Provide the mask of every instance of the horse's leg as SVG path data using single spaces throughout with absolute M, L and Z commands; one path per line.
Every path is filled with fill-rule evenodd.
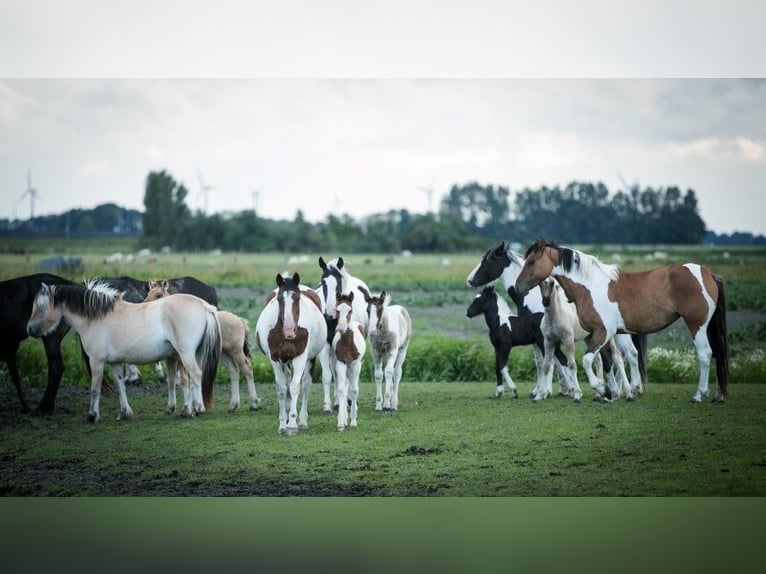
M 624 358 L 615 338 L 613 338 L 611 342 L 613 360 L 614 362 L 612 370 L 616 371 L 616 375 L 619 379 L 618 388 L 618 397 L 620 386 L 624 390 L 626 399 L 628 401 L 633 401 L 634 399 L 633 390 L 628 378 L 625 367 Z
M 110 363 L 109 365 L 118 388 L 120 412 L 116 420 L 127 420 L 132 418 L 133 414 L 132 410 L 128 402 L 126 393 L 125 382 L 128 379 L 129 375 L 125 373 L 125 366 L 121 364 L 116 364 Z
M 302 375 L 300 380 L 301 406 L 298 417 L 298 425 L 299 429 L 308 429 L 308 407 L 310 391 L 312 380 L 310 369 L 307 363 L 302 368 Z
M 165 362 L 166 364 L 168 396 L 168 402 L 166 412 L 168 415 L 176 411 L 176 379 L 178 375 L 178 366 L 176 358 L 168 358 Z
M 349 383 L 348 376 L 348 365 L 340 360 L 336 360 L 335 365 L 335 374 L 336 390 L 338 402 L 337 427 L 338 431 L 343 431 L 348 423 L 348 414 L 347 399 Z
M 62 321 L 58 328 L 52 334 L 42 337 L 48 364 L 48 381 L 42 399 L 32 413 L 34 415 L 40 415 L 52 413 L 55 408 L 55 400 L 61 379 L 64 372 L 64 364 L 61 349 L 61 342 L 63 337 L 69 330 L 69 325 Z
M 398 410 L 398 399 L 399 385 L 401 380 L 403 364 L 406 358 L 407 352 L 407 346 L 399 349 L 394 366 L 393 381 L 393 392 L 391 406 L 394 411 Z
M 128 364 L 124 366 L 125 372 L 123 379 L 124 379 L 124 382 L 131 384 L 135 383 L 140 382 L 141 376 L 140 372 L 136 365 L 132 364 Z
M 383 369 L 385 384 L 383 399 L 383 412 L 390 412 L 392 408 L 391 404 L 393 388 L 393 378 L 395 358 L 393 349 L 389 352 L 385 354 L 385 365 Z
M 544 360 L 544 344 L 534 343 L 533 348 L 534 360 L 536 368 L 536 384 L 530 394 L 530 398 L 534 398 L 542 388 Z
M 552 386 L 553 368 L 555 349 L 558 343 L 558 341 L 547 335 L 544 338 L 544 344 L 543 367 L 542 372 L 541 387 L 533 398 L 535 402 L 542 400 L 552 395 Z
M 582 397 L 582 392 L 577 377 L 577 365 L 575 357 L 575 349 L 574 334 L 569 334 L 563 343 L 564 349 L 564 353 L 567 359 L 567 365 L 566 369 L 568 377 L 570 390 L 574 402 L 579 403 Z
M 306 359 L 305 354 L 295 358 L 292 365 L 292 375 L 290 378 L 288 386 L 289 400 L 289 409 L 287 417 L 287 422 L 286 431 L 288 435 L 296 435 L 299 429 L 298 418 L 298 397 L 300 393 L 304 371 L 306 367 Z
M 630 384 L 632 395 L 642 394 L 643 392 L 638 361 L 638 352 L 629 335 L 618 335 L 614 338 L 615 343 L 623 358 L 623 362 L 627 361 L 630 371 Z M 627 372 L 626 379 L 627 381 Z
M 244 373 L 246 379 L 249 398 L 249 410 L 258 410 L 259 406 L 259 400 L 254 382 L 254 376 L 250 358 L 243 353 L 245 352 L 238 351 L 233 357 L 235 362 L 239 367 L 240 371 Z
M 17 354 L 19 346 L 19 342 L 17 342 L 13 348 L 9 349 L 6 361 L 10 375 L 17 392 L 21 407 L 22 412 L 29 412 L 30 408 L 24 391 L 22 387 L 17 365 Z
M 383 395 L 382 391 L 383 373 L 383 364 L 384 356 L 373 349 L 372 350 L 374 373 L 374 377 L 376 388 L 375 411 L 383 411 Z
M 234 362 L 228 353 L 224 351 L 221 356 L 221 359 L 230 377 L 230 404 L 227 412 L 234 412 L 240 405 L 239 373 L 238 369 Z
M 166 380 L 166 376 L 164 372 L 163 371 L 163 366 L 161 361 L 159 361 L 155 363 L 155 372 L 160 382 L 165 382 Z
M 600 400 L 608 393 L 602 379 L 597 376 L 594 370 L 594 361 L 598 358 L 599 365 L 601 360 L 598 354 L 601 348 L 605 343 L 607 339 L 607 334 L 604 328 L 600 328 L 593 331 L 590 336 L 586 338 L 587 348 L 582 360 L 584 370 L 588 379 L 589 384 L 596 394 L 595 400 Z
M 319 357 L 322 370 L 322 381 L 324 394 L 323 407 L 323 411 L 326 415 L 332 412 L 331 387 L 333 379 L 335 367 L 332 355 L 332 346 L 326 342 L 319 354 Z M 337 380 L 336 382 L 336 396 L 337 394 Z
M 272 369 L 274 373 L 276 385 L 276 393 L 278 401 L 278 418 L 279 422 L 278 433 L 286 433 L 287 431 L 286 403 L 287 397 L 286 367 L 281 363 L 277 361 L 271 360 Z
M 186 375 L 182 384 L 184 385 L 184 405 L 181 415 L 190 418 L 205 412 L 205 407 L 202 398 L 201 382 L 202 376 L 202 371 L 197 362 L 194 352 L 180 355 L 184 371 Z
M 94 360 L 92 357 L 89 359 L 91 371 L 91 400 L 87 418 L 88 422 L 97 423 L 100 419 L 99 405 L 100 399 L 100 394 L 104 370 L 104 363 Z
M 350 400 L 350 427 L 357 427 L 358 398 L 359 384 L 359 380 L 362 363 L 361 357 L 350 365 L 348 377 L 348 397 Z M 343 403 L 339 402 L 339 409 Z
M 702 398 L 708 396 L 709 388 L 709 374 L 712 356 L 712 349 L 708 340 L 706 324 L 697 331 L 693 339 L 697 352 L 700 368 L 699 384 L 696 392 L 693 396 L 691 400 L 696 403 L 702 402 Z M 718 392 L 715 400 L 723 403 L 723 398 Z

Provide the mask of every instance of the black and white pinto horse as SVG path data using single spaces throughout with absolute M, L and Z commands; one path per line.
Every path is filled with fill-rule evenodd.
M 7 364 L 10 376 L 16 389 L 22 410 L 27 413 L 30 408 L 22 386 L 17 364 L 17 355 L 20 344 L 28 336 L 26 328 L 32 309 L 34 300 L 43 283 L 50 285 L 73 285 L 71 281 L 52 274 L 41 273 L 20 277 L 0 282 L 0 359 Z M 56 395 L 65 368 L 61 348 L 61 342 L 70 329 L 70 325 L 63 320 L 56 329 L 42 337 L 43 343 L 48 364 L 48 380 L 42 399 L 31 413 L 35 415 L 49 414 L 54 412 Z
M 332 408 L 338 404 L 336 388 L 335 400 L 332 399 L 331 388 L 335 372 L 335 361 L 332 351 L 332 343 L 336 330 L 338 319 L 337 307 L 340 296 L 354 293 L 351 319 L 360 324 L 366 337 L 369 321 L 366 300 L 370 294 L 370 290 L 364 281 L 351 275 L 346 268 L 343 256 L 327 262 L 320 256 L 318 261 L 322 274 L 319 287 L 315 291 L 319 297 L 327 329 L 327 341 L 319 356 L 322 372 L 322 380 L 324 393 L 323 410 L 326 414 L 332 412 Z
M 467 276 L 467 284 L 474 288 L 486 285 L 499 278 L 506 289 L 515 289 L 516 280 L 522 269 L 524 257 L 512 250 L 507 242 L 502 241 L 494 247 L 486 251 L 479 262 Z M 646 380 L 645 358 L 646 346 L 646 335 L 618 334 L 615 338 L 615 343 L 623 359 L 630 367 L 630 385 L 624 385 L 626 397 L 629 401 L 637 394 L 643 393 L 643 384 Z M 580 326 L 575 305 L 560 291 L 559 295 L 562 299 L 562 304 L 575 330 L 575 340 L 581 340 L 589 334 Z M 523 301 L 529 312 L 545 312 L 540 288 L 534 288 L 525 294 Z M 604 362 L 603 368 L 607 373 L 612 371 L 612 357 L 608 351 L 602 354 Z M 565 375 L 565 368 L 556 362 L 560 383 Z M 523 315 L 520 309 L 518 315 Z
M 503 380 L 507 385 L 513 398 L 518 398 L 517 388 L 509 373 L 508 362 L 512 348 L 516 346 L 534 345 L 535 361 L 538 368 L 538 379 L 542 372 L 541 366 L 545 341 L 540 326 L 544 313 L 527 313 L 521 316 L 513 316 L 507 304 L 495 291 L 493 286 L 489 285 L 482 290 L 475 297 L 467 309 L 466 316 L 470 318 L 483 315 L 489 331 L 489 337 L 495 352 L 495 370 L 497 381 L 495 397 L 500 398 L 503 393 Z

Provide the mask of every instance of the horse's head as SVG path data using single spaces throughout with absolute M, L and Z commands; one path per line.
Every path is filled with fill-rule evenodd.
M 373 296 L 365 293 L 365 299 L 367 303 L 367 313 L 369 321 L 368 329 L 370 334 L 374 334 L 381 329 L 384 307 L 390 303 L 390 296 L 384 289 L 379 296 Z
M 352 319 L 354 294 L 352 291 L 347 294 L 342 294 L 338 297 L 337 308 L 338 321 L 337 324 L 337 331 L 342 333 L 346 331 L 350 328 L 350 323 Z
M 467 317 L 472 318 L 478 315 L 486 313 L 492 301 L 496 300 L 496 296 L 493 285 L 488 285 L 476 295 L 467 309 L 466 314 Z
M 149 289 L 144 301 L 153 301 L 165 297 L 173 292 L 169 280 L 150 280 L 149 285 Z
M 468 286 L 476 288 L 490 283 L 500 277 L 501 277 L 506 288 L 514 283 L 522 265 L 522 259 L 520 255 L 512 250 L 507 242 L 503 241 L 486 251 L 477 265 L 468 275 L 466 281 Z
M 54 297 L 56 288 L 56 285 L 49 286 L 42 282 L 41 287 L 34 300 L 33 305 L 32 312 L 27 324 L 27 335 L 34 337 L 39 337 L 47 335 L 56 329 L 60 322 L 62 317 L 61 310 L 56 306 Z
M 330 319 L 337 319 L 337 310 L 336 308 L 339 296 L 343 293 L 343 275 L 341 271 L 344 266 L 344 259 L 341 257 L 328 263 L 320 256 L 318 260 L 320 268 L 322 269 L 322 276 L 320 281 L 321 287 L 321 292 L 325 315 Z
M 542 281 L 539 285 L 540 290 L 542 298 L 542 303 L 545 308 L 549 307 L 553 296 L 554 296 L 556 287 L 556 282 L 552 277 L 548 277 L 548 278 Z
M 538 285 L 545 279 L 550 276 L 555 266 L 558 265 L 560 247 L 555 244 L 547 242 L 543 239 L 539 239 L 527 249 L 521 271 L 516 279 L 515 285 L 517 290 L 520 294 L 525 295 L 534 287 Z
M 285 277 L 280 274 L 276 274 L 276 283 L 278 288 L 276 296 L 279 307 L 279 318 L 282 322 L 282 326 L 284 337 L 289 340 L 295 339 L 300 318 L 300 300 L 301 296 L 300 287 L 300 277 L 297 272 L 291 277 Z

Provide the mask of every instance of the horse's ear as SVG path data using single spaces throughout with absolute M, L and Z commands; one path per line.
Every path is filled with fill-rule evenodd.
M 361 287 L 359 287 L 359 288 L 362 293 L 366 303 L 369 304 L 371 300 L 371 297 L 369 292 L 365 289 Z
M 350 291 L 348 295 L 349 302 L 353 302 L 354 298 L 354 292 L 352 291 Z
M 387 295 L 386 291 L 384 290 L 382 290 L 379 297 L 382 302 L 385 302 Z
M 342 269 L 344 265 L 344 262 L 343 257 L 339 257 L 336 266 L 338 270 Z
M 282 287 L 284 286 L 284 279 L 282 275 L 278 273 L 276 275 L 276 285 L 281 288 Z
M 294 283 L 296 287 L 298 287 L 300 283 L 300 277 L 298 272 L 295 272 L 292 278 L 292 280 Z
M 507 250 L 505 241 L 501 241 L 496 247 L 493 254 L 495 256 L 502 256 Z
M 319 256 L 318 261 L 320 268 L 324 271 L 326 271 L 327 267 L 327 265 L 322 256 Z

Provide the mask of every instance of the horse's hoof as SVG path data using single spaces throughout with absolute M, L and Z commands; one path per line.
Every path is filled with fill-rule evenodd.
M 393 412 L 392 411 L 391 407 L 383 407 L 382 412 L 387 413 Z
M 328 409 L 323 409 L 323 414 L 328 415 L 332 414 L 332 410 Z
M 286 436 L 295 436 L 298 434 L 299 430 L 296 428 L 287 428 L 283 431 Z
M 250 411 L 257 411 L 259 410 L 259 406 L 257 405 L 253 405 L 251 404 L 249 408 Z
M 573 401 L 573 403 L 579 404 L 581 401 L 581 399 L 579 398 L 574 398 Z
M 298 425 L 298 428 L 301 430 L 306 430 L 309 428 L 307 423 L 302 423 Z
M 99 418 L 95 413 L 88 413 L 86 420 L 90 423 L 94 423 L 98 422 Z
M 634 400 L 635 400 L 633 396 L 629 396 L 631 397 L 626 397 L 626 401 L 629 402 L 634 402 Z

